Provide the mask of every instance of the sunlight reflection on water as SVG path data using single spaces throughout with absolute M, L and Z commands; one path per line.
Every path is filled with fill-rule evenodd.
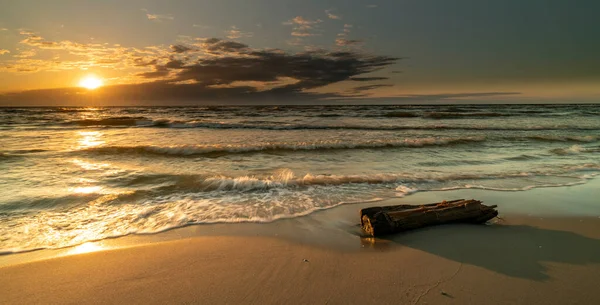
M 103 247 L 101 243 L 97 242 L 87 242 L 85 243 L 74 247 L 66 253 L 69 255 L 80 254 L 95 252 L 100 251 L 105 249 L 105 247 Z
M 103 135 L 103 133 L 99 131 L 80 131 L 76 133 L 82 138 L 78 140 L 79 148 L 77 149 L 88 148 L 99 146 L 105 143 L 101 138 Z
M 78 194 L 87 194 L 98 193 L 101 189 L 102 191 L 102 187 L 98 186 L 87 186 L 85 187 L 77 187 L 72 189 L 72 192 Z

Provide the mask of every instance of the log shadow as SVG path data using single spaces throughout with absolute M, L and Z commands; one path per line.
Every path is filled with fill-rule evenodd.
M 362 238 L 360 243 L 369 244 L 375 248 L 389 248 L 390 244 L 403 246 L 417 249 L 452 260 L 481 267 L 496 272 L 513 277 L 542 281 L 550 280 L 545 263 L 563 263 L 577 265 L 600 264 L 600 240 L 588 237 L 572 232 L 547 229 L 524 225 L 493 225 L 489 226 L 467 225 L 445 225 L 378 238 Z

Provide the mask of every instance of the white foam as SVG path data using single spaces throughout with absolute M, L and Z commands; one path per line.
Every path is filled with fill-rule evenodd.
M 298 142 L 267 143 L 250 145 L 242 144 L 218 145 L 196 145 L 162 146 L 147 145 L 135 146 L 107 146 L 95 147 L 81 150 L 87 152 L 124 153 L 128 152 L 141 153 L 151 153 L 169 155 L 179 155 L 183 156 L 209 154 L 212 153 L 238 153 L 268 151 L 299 151 L 318 150 L 341 149 L 355 149 L 359 148 L 364 149 L 374 148 L 413 147 L 438 146 L 486 141 L 484 137 L 450 137 L 446 138 L 430 137 L 428 138 L 408 138 L 400 140 L 375 140 L 350 142 L 338 141 Z
M 586 152 L 591 152 L 594 150 L 586 148 L 585 148 L 579 145 L 573 145 L 567 148 L 562 148 L 552 149 L 551 152 L 558 155 L 563 155 L 578 154 Z
M 417 188 L 414 188 L 408 187 L 404 185 L 399 185 L 395 190 L 397 191 L 396 196 L 399 197 L 404 197 L 411 194 L 415 193 L 419 191 Z

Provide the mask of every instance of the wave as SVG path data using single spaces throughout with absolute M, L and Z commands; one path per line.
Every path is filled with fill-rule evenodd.
M 465 174 L 435 175 L 422 173 L 349 175 L 308 175 L 297 177 L 287 169 L 269 177 L 186 176 L 178 180 L 185 180 L 185 185 L 175 185 L 170 190 L 163 187 L 116 194 L 91 194 L 77 198 L 68 195 L 65 199 L 73 199 L 68 210 L 57 204 L 64 198 L 48 201 L 38 202 L 32 207 L 51 207 L 31 213 L 1 211 L 4 226 L 0 226 L 0 236 L 4 237 L 0 255 L 45 248 L 61 248 L 86 242 L 135 234 L 153 234 L 176 228 L 197 224 L 255 222 L 260 223 L 271 222 L 281 219 L 301 217 L 319 210 L 328 209 L 341 205 L 382 200 L 377 190 L 384 189 L 391 192 L 381 195 L 402 197 L 421 191 L 444 191 L 456 189 L 479 189 L 503 191 L 521 191 L 539 187 L 554 187 L 581 184 L 594 175 L 588 175 L 577 180 L 564 183 L 535 183 L 516 188 L 505 188 L 483 185 L 473 181 L 475 177 L 481 179 L 499 179 L 509 177 L 529 177 L 540 173 L 502 173 L 486 175 Z M 457 180 L 460 185 L 448 186 L 428 182 Z M 46 235 L 35 232 L 52 232 L 53 238 L 49 239 Z M 15 207 L 22 210 L 22 202 Z M 77 234 L 82 230 L 90 234 Z M 29 234 L 22 234 L 18 232 L 34 232 Z M 426 182 L 419 185 L 415 181 Z M 372 184 L 382 184 L 373 188 Z M 470 184 L 463 184 L 467 179 Z
M 206 115 L 196 115 L 197 119 L 154 119 L 142 116 L 115 116 L 96 119 L 81 119 L 58 122 L 48 122 L 45 118 L 39 127 L 56 125 L 63 126 L 100 127 L 181 128 L 230 129 L 284 130 L 371 130 L 378 131 L 413 130 L 493 130 L 501 131 L 570 130 L 600 130 L 600 127 L 567 125 L 545 126 L 518 126 L 468 125 L 431 124 L 409 125 L 374 125 L 370 126 L 346 124 L 292 124 L 288 122 L 263 120 L 245 120 L 236 122 L 218 121 L 211 119 L 201 119 L 209 116 Z M 445 118 L 453 116 L 466 118 L 473 117 L 506 116 L 505 114 L 497 113 L 444 113 L 433 112 L 424 114 L 425 118 Z M 393 111 L 375 115 L 371 114 L 364 116 L 369 117 L 404 118 L 420 117 L 418 113 L 403 111 Z M 356 115 L 333 113 L 322 113 L 310 116 L 321 117 L 343 117 Z M 241 117 L 252 117 L 252 115 L 245 115 Z M 227 119 L 220 115 L 220 120 Z M 572 138 L 576 140 L 577 136 Z
M 20 156 L 16 155 L 14 155 L 6 153 L 0 152 L 0 160 L 11 160 L 20 158 Z
M 315 115 L 315 117 L 341 117 L 346 116 L 342 114 L 330 113 L 323 113 L 321 114 Z
M 404 184 L 397 187 L 396 191 L 409 194 L 416 191 L 412 188 L 405 184 L 433 183 L 450 183 L 460 181 L 478 181 L 517 178 L 547 177 L 582 178 L 578 172 L 600 171 L 600 165 L 596 164 L 568 165 L 560 169 L 551 169 L 544 171 L 518 172 L 510 172 L 487 174 L 446 174 L 416 173 L 381 173 L 346 175 L 336 175 L 324 174 L 314 175 L 309 173 L 299 176 L 287 168 L 269 176 L 241 176 L 207 175 L 145 174 L 130 176 L 118 176 L 110 183 L 124 187 L 144 185 L 144 190 L 139 190 L 132 193 L 128 193 L 126 198 L 138 198 L 148 193 L 153 197 L 174 192 L 191 192 L 195 193 L 218 192 L 243 192 L 262 191 L 274 189 L 292 189 L 319 186 L 377 185 L 400 183 Z M 147 188 L 152 185 L 155 188 Z
M 423 115 L 424 118 L 437 119 L 453 119 L 474 118 L 480 118 L 499 117 L 512 116 L 516 114 L 514 114 L 495 112 L 428 112 Z
M 420 117 L 420 115 L 416 113 L 412 112 L 396 111 L 392 112 L 388 112 L 382 115 L 384 117 L 394 117 L 409 118 Z
M 90 126 L 137 126 L 146 124 L 149 125 L 160 124 L 161 120 L 153 121 L 145 117 L 139 117 L 122 116 L 118 117 L 110 117 L 99 119 L 92 119 L 74 120 L 63 123 L 67 125 Z
M 579 145 L 574 145 L 567 148 L 559 148 L 551 149 L 550 152 L 557 155 L 568 155 L 584 153 L 593 153 L 600 152 L 600 147 L 594 148 L 589 148 L 583 147 Z
M 581 177 L 581 180 L 573 182 L 563 183 L 547 184 L 529 185 L 521 187 L 513 188 L 509 188 L 495 187 L 480 185 L 468 184 L 457 186 L 448 187 L 436 189 L 431 189 L 428 191 L 448 191 L 466 189 L 475 189 L 496 191 L 509 192 L 526 191 L 538 188 L 546 188 L 559 187 L 572 186 L 579 185 L 587 183 L 587 179 L 591 179 L 591 175 L 590 177 Z
M 544 135 L 538 135 L 534 136 L 530 136 L 526 137 L 528 139 L 545 142 L 582 142 L 587 143 L 594 142 L 600 140 L 600 136 L 564 136 Z
M 144 153 L 162 155 L 189 156 L 196 155 L 214 155 L 237 154 L 261 152 L 331 150 L 352 149 L 367 149 L 408 147 L 445 146 L 481 142 L 485 141 L 485 137 L 460 137 L 456 138 L 419 138 L 399 140 L 378 140 L 359 142 L 325 141 L 317 142 L 277 143 L 268 143 L 256 145 L 197 145 L 163 146 L 144 145 L 138 146 L 106 146 L 94 147 L 81 150 L 74 152 L 113 153 Z
M 417 188 L 412 188 L 405 185 L 401 185 L 397 187 L 396 187 L 395 191 L 397 192 L 396 195 L 398 197 L 404 197 L 410 195 L 419 191 Z
M 326 125 L 282 124 L 279 122 L 273 122 L 269 125 L 243 123 L 204 122 L 190 121 L 192 122 L 163 121 L 150 124 L 142 124 L 138 123 L 137 126 L 148 127 L 195 128 L 218 129 L 246 129 L 269 130 L 358 130 L 387 131 L 410 130 L 468 130 L 513 131 L 575 130 L 585 131 L 600 130 L 600 127 L 564 126 L 541 126 L 519 127 L 479 126 L 461 126 L 439 125 L 405 125 L 401 126 L 385 125 L 375 126 L 353 125 Z
M 571 165 L 567 165 L 563 166 L 563 169 L 570 171 L 576 171 L 574 172 L 581 171 L 600 171 L 600 164 L 594 163 L 584 163 L 586 164 Z
M 116 193 L 94 192 L 87 194 L 69 194 L 60 196 L 7 202 L 0 206 L 0 212 L 5 213 L 50 210 L 60 209 L 62 211 L 72 208 L 83 208 L 87 206 L 116 206 L 149 201 L 153 198 L 174 198 L 183 194 L 194 194 L 204 199 L 217 199 L 223 196 L 264 192 L 278 189 L 292 191 L 280 194 L 290 194 L 306 192 L 319 194 L 318 187 L 341 187 L 337 189 L 323 189 L 327 194 L 332 192 L 342 194 L 347 190 L 354 189 L 366 195 L 375 188 L 393 185 L 397 197 L 403 197 L 422 191 L 440 191 L 462 189 L 483 189 L 505 191 L 520 191 L 540 187 L 553 187 L 580 184 L 597 175 L 595 174 L 564 176 L 568 172 L 589 171 L 598 172 L 600 168 L 598 164 L 585 164 L 578 166 L 565 167 L 564 172 L 511 172 L 491 174 L 439 174 L 389 173 L 346 175 L 320 175 L 306 174 L 298 177 L 290 170 L 283 170 L 269 177 L 246 176 L 231 177 L 220 175 L 213 176 L 203 175 L 158 175 L 146 174 L 133 177 L 136 182 L 146 184 L 144 189 Z M 430 184 L 439 184 L 455 183 L 517 178 L 533 178 L 536 177 L 555 177 L 580 179 L 574 182 L 550 184 L 532 184 L 519 188 L 502 188 L 473 184 L 457 185 L 440 188 L 426 188 Z M 131 185 L 131 181 L 121 181 L 123 185 Z M 418 185 L 425 186 L 421 190 Z
M 405 175 L 389 174 L 351 175 L 315 175 L 307 174 L 302 177 L 295 177 L 291 171 L 284 171 L 281 174 L 265 178 L 260 178 L 251 176 L 233 177 L 220 176 L 210 177 L 197 182 L 196 186 L 199 190 L 206 191 L 241 191 L 245 192 L 250 191 L 314 186 L 338 186 L 356 184 L 385 184 L 397 182 Z
M 521 155 L 512 157 L 508 157 L 504 159 L 506 160 L 515 161 L 528 161 L 533 160 L 540 159 L 540 157 L 524 154 Z
M 96 109 L 91 109 L 86 107 L 84 108 L 66 107 L 60 107 L 62 108 L 53 109 L 54 111 L 64 113 L 77 113 L 82 112 L 99 111 Z
M 49 151 L 50 150 L 42 149 L 21 149 L 19 150 L 11 150 L 10 153 L 13 154 L 27 154 L 40 153 Z
M 49 150 L 39 149 L 23 149 L 21 150 L 13 150 L 2 152 L 0 152 L 0 160 L 4 160 L 6 161 L 20 159 L 26 157 L 26 155 L 31 154 L 39 153 L 48 151 Z

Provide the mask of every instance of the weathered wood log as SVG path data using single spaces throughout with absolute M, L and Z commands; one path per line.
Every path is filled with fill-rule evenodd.
M 472 199 L 471 200 L 457 199 L 459 200 L 446 201 L 418 206 L 412 205 L 403 205 L 365 208 L 360 211 L 361 221 L 361 226 L 366 233 L 372 236 L 379 236 L 434 225 L 452 223 L 471 223 L 475 224 L 484 223 L 499 215 L 495 205 L 491 206 L 482 205 L 480 201 Z

